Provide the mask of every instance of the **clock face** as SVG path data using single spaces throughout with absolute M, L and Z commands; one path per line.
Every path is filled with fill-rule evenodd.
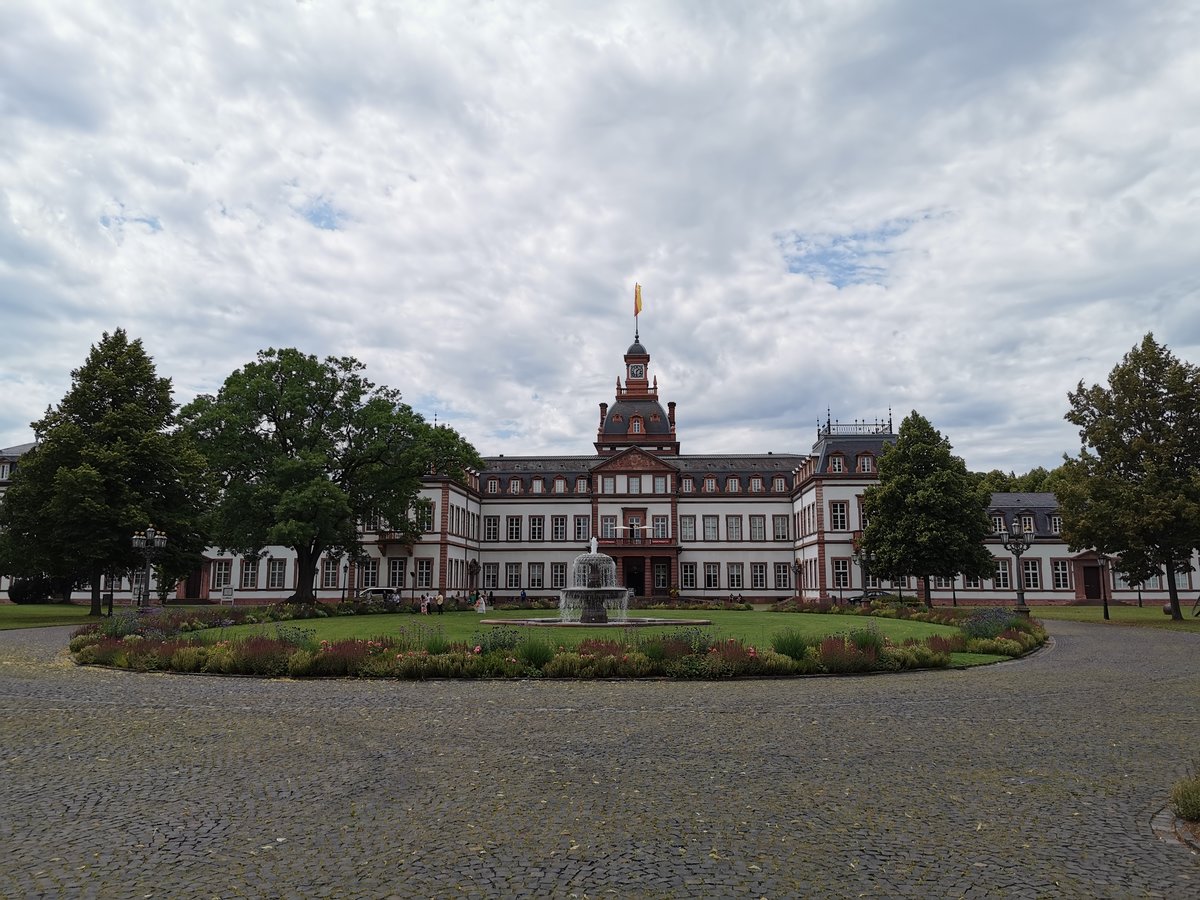
M 644 366 L 640 364 L 632 364 L 629 369 L 630 378 L 636 379 L 640 379 L 644 377 Z

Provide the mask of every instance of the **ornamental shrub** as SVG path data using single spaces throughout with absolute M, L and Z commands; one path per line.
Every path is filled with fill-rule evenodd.
M 809 648 L 816 646 L 820 643 L 820 638 L 803 632 L 798 629 L 787 628 L 775 633 L 772 639 L 772 649 L 776 652 L 797 661 L 804 659 Z
M 529 637 L 517 647 L 517 656 L 527 665 L 533 669 L 540 670 L 554 657 L 556 651 L 552 645 L 541 637 Z
M 508 627 L 500 627 L 473 634 L 470 643 L 472 647 L 479 647 L 482 654 L 486 655 L 496 651 L 513 651 L 522 641 L 526 635 L 516 628 Z
M 202 645 L 188 643 L 178 647 L 171 655 L 169 659 L 169 667 L 172 671 L 185 672 L 199 672 L 203 670 L 207 657 L 207 648 Z
M 1175 783 L 1171 792 L 1171 802 L 1176 814 L 1181 818 L 1191 822 L 1200 822 L 1200 772 L 1194 774 Z
M 312 665 L 314 657 L 313 652 L 299 648 L 288 656 L 287 667 L 287 674 L 292 677 L 304 677 L 312 674 Z
M 824 670 L 830 673 L 849 673 L 870 671 L 875 668 L 878 653 L 872 648 L 860 649 L 840 635 L 834 635 L 824 639 L 819 646 L 819 659 Z
M 542 671 L 545 676 L 557 678 L 579 678 L 584 668 L 583 658 L 576 652 L 559 652 L 545 664 Z
M 856 628 L 850 631 L 848 639 L 857 649 L 864 651 L 873 650 L 876 656 L 885 648 L 885 638 L 874 623 L 868 623 L 865 627 Z
M 977 638 L 994 638 L 1000 636 L 1005 630 L 1020 626 L 1023 622 L 1023 617 L 1008 609 L 993 607 L 977 609 L 972 612 L 961 625 L 963 631 L 968 637 Z
M 997 638 L 969 638 L 966 643 L 966 651 L 974 653 L 1000 655 L 1015 657 L 1023 656 L 1024 650 L 1020 643 L 1014 640 L 996 637 Z

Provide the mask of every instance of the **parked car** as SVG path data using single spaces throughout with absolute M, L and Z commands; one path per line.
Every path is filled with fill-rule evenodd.
M 892 592 L 884 590 L 868 590 L 856 595 L 848 598 L 847 602 L 852 605 L 859 605 L 863 603 L 869 603 L 874 600 L 888 597 L 893 595 Z
M 362 589 L 356 593 L 355 598 L 361 600 L 371 600 L 386 601 L 398 594 L 398 589 L 389 587 L 373 587 Z

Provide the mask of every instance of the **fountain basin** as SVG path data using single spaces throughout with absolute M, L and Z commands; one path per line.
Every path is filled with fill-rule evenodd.
M 710 619 L 685 619 L 650 617 L 632 617 L 604 622 L 565 621 L 559 618 L 542 617 L 542 618 L 508 619 L 482 619 L 479 624 L 527 627 L 586 628 L 608 627 L 625 628 L 664 626 L 705 626 L 713 624 Z

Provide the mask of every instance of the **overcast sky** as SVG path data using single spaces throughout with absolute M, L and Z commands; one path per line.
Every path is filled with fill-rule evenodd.
M 92 344 L 117 326 L 140 338 L 184 404 L 272 345 L 362 359 L 372 380 L 396 388 L 425 417 L 453 425 L 483 453 L 592 453 L 600 401 L 609 401 L 633 332 L 633 283 L 644 286 L 640 331 L 664 400 L 674 400 L 683 452 L 807 452 L 819 421 L 925 414 L 974 469 L 1050 467 L 1078 447 L 1077 431 L 1063 420 L 1068 389 L 1100 380 L 1148 330 L 1181 357 L 1200 364 L 1200 7 L 1192 0 L 649 2 L 342 3 L 246 0 L 8 0 L 0 5 L 0 447 L 32 440 L 29 423 L 61 398 Z

